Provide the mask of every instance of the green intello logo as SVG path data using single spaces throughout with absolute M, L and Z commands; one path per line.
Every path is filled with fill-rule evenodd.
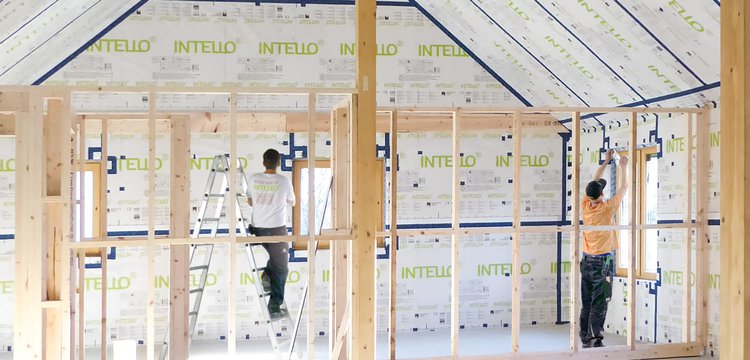
M 586 69 L 576 57 L 549 35 L 545 36 L 545 38 L 550 45 L 557 50 L 562 54 L 564 58 L 584 76 L 589 79 L 594 79 L 594 75 L 587 69 Z
M 313 42 L 259 42 L 258 49 L 258 53 L 261 55 L 314 55 L 318 53 L 319 47 L 317 43 Z
M 0 172 L 11 172 L 15 171 L 15 167 L 16 161 L 13 157 L 9 159 L 0 159 Z
M 236 52 L 237 46 L 235 42 L 229 41 L 224 42 L 220 41 L 182 40 L 175 40 L 173 51 L 176 54 L 184 53 L 189 54 L 231 54 Z
M 695 20 L 692 16 L 688 14 L 686 9 L 675 0 L 671 0 L 667 3 L 671 8 L 675 10 L 678 15 L 693 29 L 698 32 L 704 32 L 705 30 L 702 24 Z
M 588 5 L 587 1 L 582 0 L 578 0 L 579 5 L 583 7 L 589 15 L 592 15 L 595 20 L 605 29 L 607 34 L 613 37 L 622 45 L 627 48 L 632 48 L 632 44 L 627 40 L 616 30 L 612 24 L 611 24 L 599 14 L 596 10 L 592 8 Z
M 550 162 L 549 156 L 545 155 L 521 155 L 520 163 L 522 167 L 545 167 L 549 166 Z M 512 166 L 511 161 L 513 157 L 512 155 L 508 155 L 504 156 L 500 155 L 496 157 L 496 167 L 508 167 Z
M 90 46 L 87 50 L 89 52 L 110 52 L 133 53 L 142 53 L 149 52 L 151 48 L 151 41 L 143 39 L 139 40 L 119 39 L 100 39 Z
M 477 277 L 489 277 L 511 275 L 512 273 L 513 267 L 511 263 L 498 263 L 494 264 L 477 264 Z M 525 262 L 520 264 L 520 274 L 524 275 L 530 273 L 532 267 L 530 263 Z
M 419 44 L 418 47 L 418 56 L 423 57 L 470 57 L 464 50 L 459 47 L 455 45 L 443 44 Z
M 377 56 L 394 56 L 398 54 L 398 45 L 394 43 L 389 43 L 387 44 L 377 44 Z M 340 55 L 345 56 L 354 56 L 356 49 L 356 43 L 340 43 Z

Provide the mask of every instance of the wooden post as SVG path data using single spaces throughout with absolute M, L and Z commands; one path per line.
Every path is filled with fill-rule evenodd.
M 697 207 L 696 220 L 697 227 L 696 240 L 696 280 L 695 284 L 696 302 L 695 310 L 696 316 L 696 340 L 701 347 L 707 346 L 708 290 L 707 284 L 708 276 L 708 255 L 706 248 L 710 240 L 708 229 L 708 213 L 709 191 L 708 176 L 710 169 L 709 136 L 697 136 L 696 173 L 696 203 Z M 697 115 L 696 128 L 696 134 L 710 134 L 710 110 L 704 107 L 703 111 Z
M 147 360 L 154 360 L 155 334 L 155 313 L 154 290 L 155 266 L 154 262 L 155 252 L 155 198 L 156 183 L 155 178 L 156 127 L 156 92 L 150 91 L 148 96 L 149 116 L 148 122 L 149 126 L 148 177 L 148 241 L 146 250 L 147 256 L 147 311 L 146 315 L 147 333 Z
M 108 231 L 108 206 L 107 201 L 108 197 L 107 186 L 108 164 L 107 160 L 108 152 L 108 125 L 109 121 L 106 119 L 101 119 L 101 141 L 100 139 L 101 148 L 100 169 L 99 174 L 100 178 L 99 197 L 99 204 L 95 204 L 99 209 L 98 213 L 99 217 L 99 229 L 95 229 L 99 237 L 107 237 Z M 108 269 L 107 262 L 107 248 L 100 248 L 101 274 L 102 285 L 101 289 L 101 317 L 100 321 L 101 331 L 101 350 L 100 354 L 102 360 L 106 360 L 107 356 L 107 345 L 108 341 L 107 322 L 107 310 L 108 290 L 107 273 Z
M 307 250 L 308 256 L 307 261 L 308 265 L 307 322 L 307 347 L 308 359 L 315 360 L 315 345 L 314 343 L 316 334 L 314 324 L 315 309 L 316 251 L 316 238 L 315 189 L 316 149 L 315 115 L 316 101 L 316 96 L 313 92 L 308 95 L 308 197 L 308 235 Z
M 389 328 L 389 340 L 390 360 L 396 360 L 396 335 L 397 309 L 396 305 L 397 299 L 397 256 L 398 244 L 397 227 L 398 223 L 397 208 L 398 186 L 398 115 L 397 111 L 392 111 L 390 121 L 390 218 L 389 222 L 390 230 L 390 305 Z
M 459 233 L 460 227 L 460 204 L 461 200 L 460 177 L 460 166 L 461 162 L 460 151 L 460 133 L 459 118 L 457 112 L 453 112 L 452 117 L 452 187 L 452 200 L 451 221 L 452 225 L 451 244 L 452 253 L 451 256 L 451 358 L 458 359 L 460 318 L 459 314 L 460 292 L 459 280 L 460 278 L 460 249 L 459 245 L 460 237 Z
M 637 224 L 637 196 L 635 195 L 636 187 L 636 154 L 637 132 L 637 113 L 632 112 L 629 120 L 630 126 L 629 155 L 630 153 L 629 165 L 630 175 L 630 214 L 631 236 L 630 240 L 629 255 L 628 288 L 627 300 L 628 304 L 627 329 L 627 345 L 631 350 L 635 350 L 636 344 L 635 328 L 636 320 L 636 272 Z M 624 182 L 629 179 L 623 179 Z
M 227 205 L 227 213 L 229 229 L 229 240 L 228 252 L 229 256 L 228 267 L 229 294 L 228 339 L 228 353 L 230 358 L 235 357 L 236 351 L 236 334 L 237 282 L 239 278 L 237 270 L 237 217 L 242 215 L 238 213 L 237 190 L 237 169 L 239 164 L 237 154 L 237 94 L 233 92 L 229 94 L 230 100 L 230 135 L 229 188 L 229 202 Z
M 14 359 L 29 359 L 42 358 L 43 347 L 42 342 L 43 327 L 42 320 L 42 304 L 43 234 L 42 217 L 43 213 L 42 196 L 44 173 L 43 140 L 43 100 L 36 93 L 30 94 L 29 112 L 16 113 L 16 192 L 15 257 L 14 316 Z
M 189 116 L 176 116 L 171 118 L 170 127 L 170 237 L 190 237 L 190 172 L 189 168 L 190 154 L 190 129 Z M 186 359 L 189 355 L 189 281 L 190 245 L 172 245 L 170 249 L 169 330 L 169 356 L 170 360 Z
M 580 310 L 578 306 L 578 300 L 580 292 L 580 235 L 580 203 L 581 199 L 580 190 L 580 167 L 581 161 L 580 149 L 581 119 L 580 112 L 574 112 L 572 115 L 572 134 L 571 138 L 572 144 L 572 184 L 573 189 L 571 198 L 572 212 L 572 226 L 573 230 L 571 238 L 570 250 L 571 254 L 570 293 L 570 348 L 573 353 L 578 352 L 579 314 Z
M 78 358 L 81 360 L 85 360 L 85 317 L 84 319 L 85 311 L 85 263 L 86 253 L 85 249 L 79 249 L 78 254 L 78 299 L 79 305 L 77 314 L 78 316 Z
M 375 283 L 376 275 L 375 252 L 375 238 L 377 227 L 377 213 L 381 208 L 381 199 L 376 198 L 374 189 L 382 179 L 377 178 L 376 144 L 375 139 L 376 131 L 376 0 L 355 0 L 356 81 L 358 93 L 354 97 L 353 139 L 354 185 L 352 200 L 355 235 L 352 244 L 352 318 L 351 334 L 352 350 L 351 360 L 373 360 L 375 356 Z
M 70 360 L 74 358 L 75 345 L 74 330 L 75 324 L 74 320 L 75 310 L 71 297 L 75 290 L 74 282 L 71 278 L 74 268 L 73 255 L 68 246 L 72 238 L 72 190 L 73 178 L 72 173 L 73 169 L 72 162 L 75 157 L 74 138 L 71 134 L 72 128 L 72 115 L 70 109 L 70 96 L 67 92 L 62 102 L 61 132 L 57 135 L 63 137 L 60 150 L 62 154 L 61 163 L 61 187 L 60 191 L 62 210 L 60 215 L 61 223 L 61 247 L 59 260 L 60 276 L 60 299 L 62 303 L 61 326 L 61 336 L 62 340 L 60 352 L 62 360 Z
M 65 135 L 69 134 L 69 122 L 66 130 L 64 120 L 69 119 L 66 107 L 61 99 L 49 99 L 47 107 L 47 115 L 44 121 L 44 152 L 46 160 L 45 171 L 46 175 L 45 192 L 46 199 L 44 211 L 44 220 L 46 256 L 46 269 L 45 273 L 46 287 L 45 301 L 54 301 L 61 300 L 61 294 L 64 284 L 62 278 L 61 249 L 63 238 L 63 227 L 65 223 L 62 216 L 65 204 L 64 199 L 61 195 L 62 171 L 63 158 L 70 155 L 69 150 L 66 154 L 63 150 L 63 145 L 69 145 Z M 46 359 L 61 359 L 63 348 L 67 349 L 63 342 L 62 331 L 62 313 L 63 307 L 46 307 L 44 315 L 45 332 L 44 337 L 45 341 L 44 352 Z
M 521 153 L 522 149 L 521 139 L 522 135 L 521 128 L 521 114 L 518 112 L 513 112 L 513 137 L 514 143 L 513 158 L 514 162 L 513 189 L 513 224 L 514 232 L 512 238 L 512 292 L 511 311 L 512 315 L 511 322 L 511 346 L 513 352 L 519 352 L 519 347 L 520 325 L 521 321 L 520 284 L 520 248 L 521 226 Z
M 692 263 L 692 236 L 693 228 L 688 226 L 685 230 L 686 234 L 684 253 L 685 268 L 684 272 L 686 280 L 683 285 L 683 342 L 691 342 L 692 311 L 691 307 L 692 295 L 691 283 Z M 686 182 L 685 193 L 686 191 L 684 221 L 687 225 L 692 223 L 692 173 L 693 163 L 692 159 L 693 149 L 693 114 L 686 114 L 687 120 L 687 140 L 688 144 L 686 154 Z M 707 173 L 702 176 L 708 177 Z M 646 186 L 644 182 L 641 186 Z M 704 136 L 708 136 L 707 132 Z
M 351 228 L 350 212 L 351 206 L 350 201 L 351 161 L 350 157 L 351 141 L 349 107 L 341 107 L 334 110 L 332 117 L 333 146 L 332 153 L 332 171 L 334 179 L 333 200 L 333 224 L 336 229 Z M 342 340 L 341 348 L 345 350 L 340 352 L 339 357 L 331 360 L 346 360 L 348 352 L 348 336 L 339 336 L 338 330 L 343 328 L 341 323 L 346 320 L 347 306 L 349 297 L 347 289 L 349 283 L 347 273 L 350 241 L 332 241 L 331 246 L 331 284 L 330 289 L 331 293 L 330 340 L 330 349 L 335 349 L 337 338 Z
M 80 119 L 79 124 L 79 131 L 78 178 L 78 206 L 79 212 L 78 216 L 79 230 L 79 241 L 83 242 L 86 238 L 85 233 L 85 227 L 86 223 L 85 214 L 86 203 L 84 198 L 85 190 L 85 166 L 87 157 L 86 148 L 87 143 L 86 138 L 86 123 L 85 119 Z M 84 249 L 78 252 L 78 295 L 79 301 L 77 314 L 78 316 L 78 358 L 81 360 L 85 359 L 85 323 L 84 319 L 85 311 L 85 259 L 86 253 Z
M 750 96 L 750 77 L 747 70 L 750 66 L 750 4 L 746 1 L 724 1 L 721 5 L 721 167 L 721 201 L 720 310 L 720 356 L 730 359 L 745 359 L 750 358 L 750 272 L 750 247 L 746 244 L 750 236 L 750 224 L 747 220 L 750 200 L 746 194 L 750 184 L 750 167 L 747 162 L 750 157 L 750 125 L 750 108 L 747 100 Z

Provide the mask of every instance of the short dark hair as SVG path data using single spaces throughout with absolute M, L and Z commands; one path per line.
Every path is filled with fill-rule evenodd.
M 280 165 L 280 154 L 277 150 L 273 149 L 267 149 L 263 154 L 263 164 L 265 168 L 270 170 L 275 169 Z
M 602 194 L 605 187 L 607 183 L 605 179 L 600 179 L 589 182 L 585 190 L 587 196 L 592 199 L 598 199 Z

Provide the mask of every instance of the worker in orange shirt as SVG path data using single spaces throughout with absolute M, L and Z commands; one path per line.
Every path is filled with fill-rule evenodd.
M 612 286 L 611 281 L 614 269 L 613 253 L 616 247 L 616 243 L 614 231 L 583 231 L 583 256 L 580 264 L 581 278 L 581 293 L 582 307 L 580 315 L 580 330 L 579 334 L 583 348 L 596 347 L 603 347 L 603 328 Z M 614 224 L 614 217 L 628 188 L 627 174 L 626 169 L 628 161 L 627 157 L 620 157 L 619 162 L 623 179 L 614 196 L 605 201 L 602 194 L 607 183 L 602 177 L 614 154 L 614 150 L 608 150 L 605 156 L 605 160 L 596 171 L 593 181 L 589 182 L 586 188 L 586 194 L 581 205 L 583 224 L 587 226 L 598 225 L 606 226 Z

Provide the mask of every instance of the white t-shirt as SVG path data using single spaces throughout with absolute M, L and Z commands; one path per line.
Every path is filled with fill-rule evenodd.
M 250 176 L 248 183 L 247 197 L 252 200 L 252 226 L 260 228 L 273 228 L 282 226 L 286 226 L 287 210 L 287 206 L 294 206 L 296 201 L 292 185 L 288 178 L 280 174 L 257 173 Z

